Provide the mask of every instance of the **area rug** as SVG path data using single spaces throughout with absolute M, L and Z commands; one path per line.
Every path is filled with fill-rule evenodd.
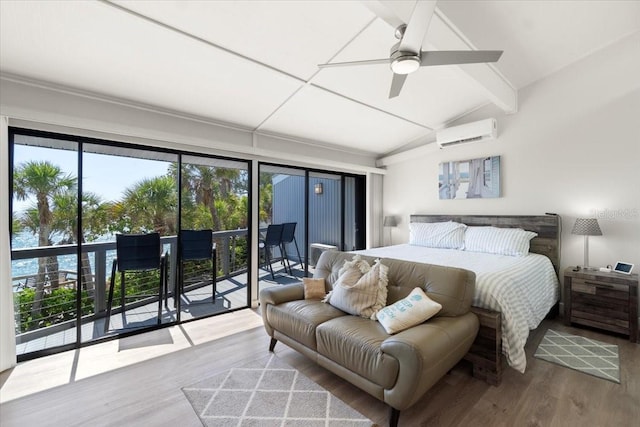
M 280 360 L 274 354 L 245 366 L 233 368 L 187 387 L 181 388 L 204 425 L 220 427 L 234 426 L 287 427 L 352 427 L 376 426 L 375 424 L 295 369 Z
M 609 344 L 575 335 L 554 331 L 549 329 L 545 334 L 534 355 L 535 357 L 591 375 L 620 384 L 620 376 L 618 346 Z

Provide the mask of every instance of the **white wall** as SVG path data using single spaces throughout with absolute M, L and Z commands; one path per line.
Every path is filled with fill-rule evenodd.
M 486 107 L 465 118 L 460 123 L 491 117 L 498 118 L 499 139 L 493 141 L 437 150 L 388 166 L 384 181 L 384 215 L 399 215 L 401 223 L 394 231 L 394 243 L 406 242 L 408 238 L 408 216 L 413 213 L 490 214 L 541 214 L 555 212 L 562 216 L 562 267 L 583 263 L 583 237 L 569 234 L 576 217 L 598 215 L 604 236 L 590 238 L 590 265 L 603 266 L 621 260 L 633 262 L 640 271 L 640 95 L 640 34 L 629 37 L 521 90 L 519 94 L 519 113 L 512 115 L 502 115 L 497 108 Z M 438 163 L 493 155 L 501 155 L 502 197 L 494 199 L 456 200 L 438 200 Z
M 10 242 L 8 225 L 10 216 L 9 211 L 9 194 L 8 190 L 9 184 L 8 179 L 9 175 L 7 121 L 6 117 L 0 115 L 0 198 L 4 203 L 0 202 L 0 285 L 0 331 L 0 372 L 15 365 L 16 359 L 13 300 L 10 269 L 11 262 L 9 254 Z

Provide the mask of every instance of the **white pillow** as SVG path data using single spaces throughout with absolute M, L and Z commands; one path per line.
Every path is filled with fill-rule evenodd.
M 464 248 L 464 234 L 466 225 L 450 221 L 449 222 L 427 223 L 409 223 L 410 233 L 409 243 L 413 245 L 425 246 L 433 248 L 460 249 Z
M 513 256 L 526 256 L 529 252 L 530 244 L 530 240 L 538 235 L 537 233 L 517 228 L 501 228 L 489 226 L 485 227 L 466 227 L 464 249 L 470 251 Z
M 385 307 L 377 313 L 377 318 L 381 325 L 384 327 L 388 334 L 393 334 L 409 328 L 425 321 L 432 317 L 440 311 L 442 307 L 440 304 L 430 299 L 421 288 L 416 287 L 408 296 L 391 305 Z
M 339 277 L 333 286 L 333 290 L 322 300 L 347 313 L 375 320 L 377 312 L 386 305 L 388 281 L 387 277 L 388 267 L 380 263 L 377 259 L 371 268 L 368 263 L 356 255 L 352 261 L 346 261 L 343 267 L 339 272 Z

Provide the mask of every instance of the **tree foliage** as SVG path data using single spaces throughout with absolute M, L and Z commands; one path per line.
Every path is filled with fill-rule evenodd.
M 154 231 L 164 235 L 176 235 L 178 230 L 177 217 L 177 164 L 173 163 L 165 175 L 144 179 L 125 189 L 121 200 L 103 201 L 98 194 L 84 192 L 82 196 L 82 233 L 78 233 L 77 177 L 64 173 L 60 167 L 49 162 L 34 162 L 20 164 L 14 171 L 14 192 L 19 201 L 32 197 L 36 201 L 13 221 L 13 231 L 29 230 L 38 237 L 39 246 L 90 242 L 110 233 L 141 233 Z M 182 209 L 181 216 L 183 229 L 211 229 L 215 231 L 243 229 L 248 227 L 248 171 L 206 165 L 184 164 L 182 170 Z M 45 284 L 53 285 L 58 279 L 57 258 L 55 263 L 40 258 L 36 289 L 25 289 L 17 292 L 20 321 L 17 326 L 22 330 L 45 326 L 75 317 L 75 290 L 52 286 L 48 292 L 44 292 Z M 261 219 L 271 218 L 271 178 L 260 187 Z M 248 251 L 246 239 L 239 239 L 231 246 L 235 252 L 228 254 L 238 266 L 246 264 Z M 84 253 L 81 262 L 81 282 L 83 286 L 93 280 L 88 254 Z M 83 287 L 83 314 L 91 313 L 92 299 Z M 132 284 L 140 281 L 140 286 L 127 287 L 127 294 L 137 292 L 147 278 L 133 278 Z M 114 290 L 119 294 L 119 286 Z

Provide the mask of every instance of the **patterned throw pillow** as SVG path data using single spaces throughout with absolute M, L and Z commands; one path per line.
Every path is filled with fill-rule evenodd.
M 325 286 L 325 278 L 313 278 L 303 277 L 304 293 L 304 299 L 319 300 L 323 299 L 326 295 Z
M 376 314 L 386 303 L 388 282 L 387 277 L 388 267 L 380 263 L 377 259 L 372 267 L 357 255 L 351 261 L 346 261 L 339 273 L 338 279 L 335 283 L 332 290 L 323 301 L 347 313 L 375 320 Z
M 388 334 L 393 334 L 404 330 L 421 323 L 432 317 L 440 311 L 442 306 L 428 297 L 421 288 L 416 287 L 408 296 L 389 306 L 385 307 L 377 313 L 377 318 L 381 325 L 384 327 Z

